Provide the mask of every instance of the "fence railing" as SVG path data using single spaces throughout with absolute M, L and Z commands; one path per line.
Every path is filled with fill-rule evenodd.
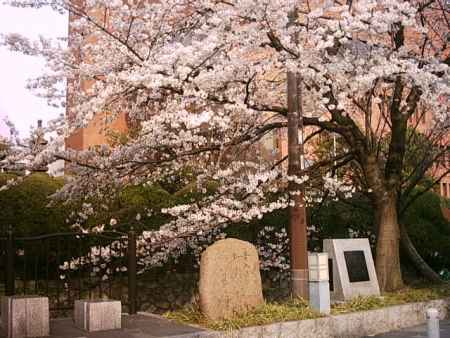
M 132 230 L 127 233 L 115 232 L 93 233 L 86 234 L 80 233 L 55 233 L 46 235 L 30 237 L 15 237 L 11 228 L 6 231 L 6 236 L 0 237 L 0 263 L 3 274 L 0 278 L 4 283 L 4 289 L 0 291 L 7 295 L 25 295 L 29 294 L 42 295 L 49 297 L 51 311 L 63 311 L 73 309 L 73 302 L 78 299 L 93 299 L 108 298 L 121 300 L 123 305 L 128 308 L 128 313 L 134 314 L 138 311 L 137 290 L 136 233 Z

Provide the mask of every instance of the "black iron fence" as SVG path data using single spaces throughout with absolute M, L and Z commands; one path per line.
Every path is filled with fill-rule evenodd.
M 73 302 L 78 299 L 100 299 L 105 298 L 121 300 L 126 312 L 134 314 L 138 311 L 137 288 L 136 233 L 132 231 L 127 233 L 115 232 L 89 233 L 59 233 L 30 237 L 15 237 L 11 228 L 6 231 L 6 235 L 0 238 L 0 281 L 4 281 L 0 291 L 6 295 L 43 295 L 49 297 L 50 310 L 58 313 L 73 309 Z

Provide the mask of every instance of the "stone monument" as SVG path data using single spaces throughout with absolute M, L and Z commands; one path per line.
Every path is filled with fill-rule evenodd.
M 330 260 L 330 292 L 332 300 L 349 300 L 358 296 L 363 296 L 380 295 L 380 291 L 371 250 L 368 238 L 362 238 L 360 239 L 328 239 L 324 240 L 324 252 L 327 252 Z
M 207 248 L 201 257 L 199 293 L 200 293 L 200 308 L 204 315 L 213 320 L 217 320 L 229 318 L 236 314 L 245 312 L 254 308 L 264 302 L 263 297 L 258 254 L 256 248 L 251 244 L 247 242 L 235 239 L 225 239 L 219 241 Z

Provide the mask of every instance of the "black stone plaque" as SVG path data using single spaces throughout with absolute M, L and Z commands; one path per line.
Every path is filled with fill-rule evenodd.
M 344 255 L 349 276 L 350 283 L 370 281 L 369 275 L 365 258 L 364 251 L 344 251 Z

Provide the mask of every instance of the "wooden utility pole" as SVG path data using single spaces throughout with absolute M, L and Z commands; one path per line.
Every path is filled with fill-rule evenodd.
M 291 194 L 291 199 L 295 204 L 289 207 L 289 224 L 290 246 L 291 272 L 291 292 L 293 297 L 301 297 L 309 300 L 308 267 L 307 236 L 307 227 L 305 203 L 303 189 L 302 185 L 290 180 L 288 189 Z M 301 81 L 298 75 L 292 72 L 287 72 L 288 113 L 287 117 L 288 123 L 288 155 L 289 159 L 288 172 L 288 176 L 299 176 L 304 168 L 303 125 L 303 114 L 301 100 Z

